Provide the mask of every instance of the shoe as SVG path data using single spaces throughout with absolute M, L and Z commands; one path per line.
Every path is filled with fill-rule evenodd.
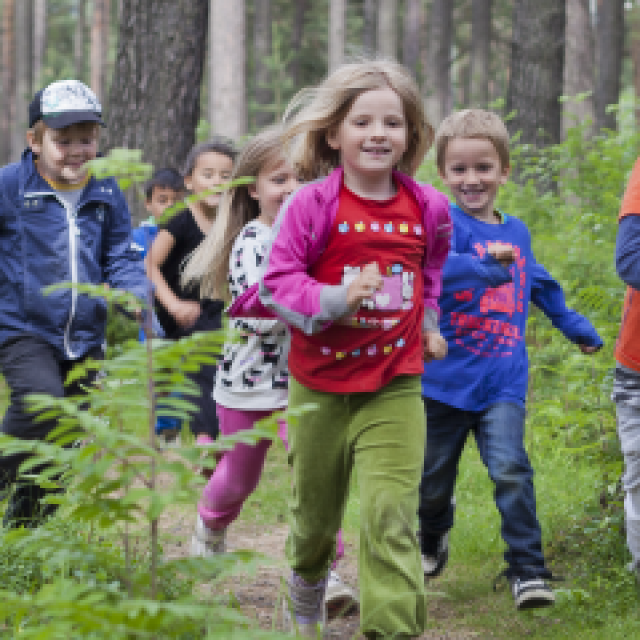
M 357 613 L 359 606 L 359 601 L 356 592 L 344 582 L 336 571 L 332 570 L 329 573 L 324 599 L 327 620 L 331 620 L 340 616 L 348 616 Z
M 212 557 L 226 552 L 226 529 L 214 530 L 207 527 L 200 516 L 198 515 L 194 532 L 191 543 L 191 555 L 194 557 Z
M 446 566 L 449 554 L 449 531 L 435 538 L 427 538 L 423 539 L 422 564 L 425 578 L 434 578 L 440 575 Z
M 324 597 L 328 579 L 322 579 L 315 584 L 308 584 L 300 577 L 293 572 L 287 581 L 288 593 L 283 602 L 283 614 L 284 630 L 288 634 L 311 638 L 322 638 L 324 629 L 327 621 L 324 603 Z
M 523 610 L 536 608 L 553 605 L 555 601 L 555 596 L 553 590 L 548 585 L 542 577 L 523 577 L 513 576 L 509 578 L 513 597 L 518 610 Z

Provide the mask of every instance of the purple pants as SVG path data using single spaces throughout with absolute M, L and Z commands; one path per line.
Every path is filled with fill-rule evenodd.
M 237 518 L 245 501 L 257 486 L 262 472 L 267 452 L 271 444 L 271 440 L 263 439 L 253 446 L 239 443 L 231 450 L 225 452 L 220 459 L 204 490 L 198 506 L 198 512 L 207 527 L 215 530 L 224 529 Z M 231 435 L 243 430 L 250 430 L 256 422 L 271 415 L 273 410 L 249 411 L 227 408 L 218 404 L 217 411 L 221 435 Z M 285 420 L 279 420 L 278 434 L 288 450 L 287 427 Z M 340 530 L 336 537 L 336 561 L 344 556 L 344 546 Z M 199 442 L 205 441 L 199 438 Z

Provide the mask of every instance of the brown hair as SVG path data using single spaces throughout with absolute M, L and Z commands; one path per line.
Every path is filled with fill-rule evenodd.
M 366 91 L 384 88 L 390 88 L 397 93 L 402 101 L 407 122 L 408 140 L 407 149 L 398 164 L 398 169 L 411 175 L 419 165 L 433 141 L 433 129 L 426 119 L 419 89 L 407 69 L 398 63 L 390 60 L 380 59 L 343 64 L 332 73 L 317 87 L 304 89 L 293 98 L 284 115 L 286 127 L 284 140 L 291 143 L 291 161 L 301 179 L 310 180 L 323 176 L 340 164 L 340 153 L 329 146 L 326 135 L 343 121 L 356 98 Z
M 442 121 L 436 133 L 436 163 L 439 171 L 444 172 L 445 155 L 448 143 L 455 138 L 473 138 L 487 139 L 492 143 L 498 154 L 502 169 L 510 168 L 509 136 L 506 126 L 500 117 L 494 113 L 479 109 L 466 109 L 451 114 Z

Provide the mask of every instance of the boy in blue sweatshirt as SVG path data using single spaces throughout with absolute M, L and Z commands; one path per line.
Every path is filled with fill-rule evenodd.
M 567 307 L 562 289 L 532 254 L 530 234 L 524 222 L 493 209 L 499 187 L 507 181 L 510 172 L 509 137 L 505 125 L 497 115 L 474 108 L 453 114 L 442 122 L 436 136 L 437 168 L 455 201 L 450 210 L 454 228 L 450 253 L 444 268 L 440 331 L 449 344 L 447 358 L 427 364 L 423 378 L 423 392 L 427 421 L 427 441 L 419 510 L 424 576 L 433 578 L 443 572 L 448 556 L 448 533 L 454 521 L 454 490 L 460 456 L 469 432 L 473 432 L 481 457 L 495 486 L 495 500 L 502 519 L 502 536 L 507 546 L 505 571 L 518 610 L 553 604 L 555 595 L 544 579 L 552 577 L 544 562 L 540 527 L 536 514 L 533 473 L 524 445 L 525 404 L 528 374 L 525 334 L 529 301 L 535 303 L 550 319 L 553 325 L 585 353 L 594 353 L 603 343 L 589 320 Z
M 0 370 L 10 391 L 10 399 L 0 430 L 4 434 L 26 440 L 44 440 L 57 425 L 56 419 L 41 419 L 29 409 L 26 398 L 36 393 L 60 397 L 81 393 L 92 380 L 90 375 L 65 387 L 65 379 L 72 367 L 88 358 L 102 359 L 108 306 L 103 299 L 78 293 L 75 288 L 63 288 L 45 295 L 44 288 L 56 284 L 108 284 L 145 298 L 148 284 L 140 258 L 132 248 L 130 215 L 124 196 L 112 178 L 98 180 L 89 174 L 86 163 L 96 157 L 102 116 L 100 103 L 88 87 L 75 79 L 53 83 L 36 94 L 29 107 L 28 147 L 19 161 L 0 169 L 0 357 Z M 35 526 L 55 508 L 53 504 L 40 504 L 47 490 L 19 475 L 19 467 L 26 455 L 0 455 L 0 489 L 13 488 L 3 522 L 5 526 Z

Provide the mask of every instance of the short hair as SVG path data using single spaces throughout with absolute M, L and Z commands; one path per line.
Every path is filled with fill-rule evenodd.
M 234 162 L 238 153 L 232 141 L 221 136 L 217 136 L 208 141 L 197 144 L 191 149 L 185 161 L 184 169 L 182 175 L 186 177 L 191 175 L 197 162 L 198 157 L 205 153 L 215 152 L 228 157 Z
M 42 143 L 46 129 L 50 129 L 43 120 L 37 120 L 29 130 L 33 135 L 34 141 L 39 144 L 43 144 Z M 70 127 L 79 125 L 94 129 L 97 137 L 100 131 L 100 125 L 96 122 L 86 121 L 88 122 L 78 122 L 68 126 Z M 66 126 L 61 129 L 54 129 L 57 131 L 62 131 Z
M 448 143 L 455 138 L 466 138 L 487 139 L 492 143 L 498 154 L 503 169 L 510 168 L 509 134 L 503 121 L 498 115 L 492 112 L 474 108 L 461 110 L 450 115 L 443 120 L 437 130 L 435 143 L 436 149 L 436 163 L 439 170 L 444 171 L 445 154 Z
M 398 163 L 398 169 L 410 175 L 416 170 L 433 141 L 433 129 L 425 115 L 422 96 L 416 83 L 407 69 L 395 61 L 383 59 L 357 61 L 344 64 L 328 75 L 318 87 L 301 90 L 292 100 L 285 113 L 284 120 L 287 125 L 284 136 L 285 142 L 293 141 L 291 153 L 292 164 L 303 180 L 318 178 L 340 165 L 340 152 L 332 149 L 327 142 L 327 134 L 342 122 L 358 96 L 369 90 L 389 88 L 398 94 L 402 102 L 407 125 L 407 149 Z
M 154 187 L 168 188 L 179 194 L 185 191 L 184 181 L 182 175 L 176 170 L 172 168 L 162 168 L 155 171 L 152 176 L 145 185 L 145 196 L 147 200 L 151 200 L 153 193 Z

